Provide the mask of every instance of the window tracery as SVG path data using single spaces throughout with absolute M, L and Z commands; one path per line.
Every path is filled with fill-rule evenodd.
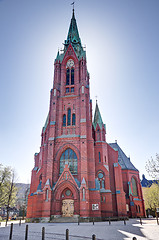
M 68 108 L 67 115 L 67 126 L 70 126 L 71 124 L 71 110 L 72 109 Z
M 77 157 L 76 153 L 71 149 L 69 148 L 65 150 L 62 154 L 60 160 L 60 175 L 63 171 L 66 163 L 67 164 L 68 164 L 70 171 L 73 174 L 77 174 Z
M 100 189 L 104 189 L 105 187 L 105 180 L 104 173 L 101 171 L 97 173 L 99 174 L 96 176 L 98 176 L 98 180 L 100 185 Z
M 133 196 L 138 196 L 137 187 L 137 183 L 135 178 L 133 176 L 131 182 L 132 182 Z

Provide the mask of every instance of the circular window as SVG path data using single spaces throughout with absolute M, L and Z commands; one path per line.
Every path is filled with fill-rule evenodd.
M 100 172 L 98 175 L 99 180 L 100 179 L 103 178 L 104 174 L 103 176 L 103 173 Z
M 70 196 L 71 192 L 70 190 L 66 190 L 65 194 L 67 195 L 65 196 Z

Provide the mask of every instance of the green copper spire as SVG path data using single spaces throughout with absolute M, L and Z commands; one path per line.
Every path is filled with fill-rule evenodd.
M 96 100 L 96 105 L 94 117 L 93 124 L 94 129 L 96 129 L 97 123 L 99 126 L 101 130 L 103 126 L 104 125 L 105 128 L 105 124 L 103 124 L 102 117 L 101 116 L 98 105 L 97 101 Z
M 67 36 L 67 40 L 65 40 L 64 44 L 65 48 L 64 46 L 64 51 L 65 53 L 70 43 L 72 45 L 76 54 L 76 55 L 78 58 L 79 59 L 83 57 L 84 58 L 86 58 L 86 53 L 83 49 L 82 45 L 81 44 L 81 39 L 80 39 L 78 30 L 76 21 L 74 12 L 74 8 L 73 10 L 71 22 L 69 28 L 68 34 Z
M 60 56 L 59 51 L 58 49 L 57 55 L 55 61 L 58 60 L 60 60 Z
M 69 45 L 71 44 L 75 52 L 78 59 L 86 58 L 86 52 L 83 48 L 81 42 L 81 38 L 80 40 L 79 34 L 75 17 L 74 10 L 73 8 L 73 11 L 71 21 L 69 28 L 68 34 L 67 36 L 67 40 L 64 41 L 64 48 L 61 54 L 58 52 L 57 56 L 55 60 L 59 60 L 61 63 L 63 59 L 67 50 Z
M 67 39 L 67 43 L 81 43 L 81 41 L 79 35 L 77 26 L 75 17 L 74 13 L 74 9 L 73 8 L 73 12 L 71 21 L 68 33 Z

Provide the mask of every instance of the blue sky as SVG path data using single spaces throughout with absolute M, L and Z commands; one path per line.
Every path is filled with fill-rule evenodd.
M 156 152 L 159 152 L 159 112 L 158 108 L 159 98 L 159 0 L 153 0 L 86 0 L 76 0 L 75 7 L 75 14 L 82 43 L 86 45 L 88 70 L 90 74 L 90 90 L 94 108 L 95 106 L 95 96 L 98 96 L 98 102 L 104 123 L 106 123 L 107 133 L 106 137 L 108 143 L 117 140 L 120 146 L 140 172 L 150 178 L 146 173 L 145 164 L 150 157 L 155 157 Z M 62 48 L 62 44 L 66 38 L 72 13 L 71 1 L 63 0 L 0 0 L 0 80 L 1 84 L 0 91 L 0 163 L 11 166 L 16 170 L 19 182 L 29 183 L 34 162 L 34 153 L 39 151 L 41 140 L 41 133 L 49 108 L 50 91 L 53 85 L 54 60 L 58 49 Z

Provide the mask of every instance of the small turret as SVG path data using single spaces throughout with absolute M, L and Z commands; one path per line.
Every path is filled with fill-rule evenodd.
M 94 130 L 96 130 L 97 125 L 97 123 L 102 131 L 102 129 L 103 125 L 105 129 L 105 124 L 103 124 L 102 118 L 100 113 L 97 101 L 96 99 L 96 105 L 94 117 L 93 124 Z
M 93 133 L 95 140 L 96 141 L 106 141 L 105 136 L 106 132 L 106 128 L 104 123 L 103 123 L 101 115 L 99 109 L 97 101 L 96 100 L 96 105 L 94 117 L 93 124 L 93 126 L 94 130 L 93 128 L 94 134 Z

